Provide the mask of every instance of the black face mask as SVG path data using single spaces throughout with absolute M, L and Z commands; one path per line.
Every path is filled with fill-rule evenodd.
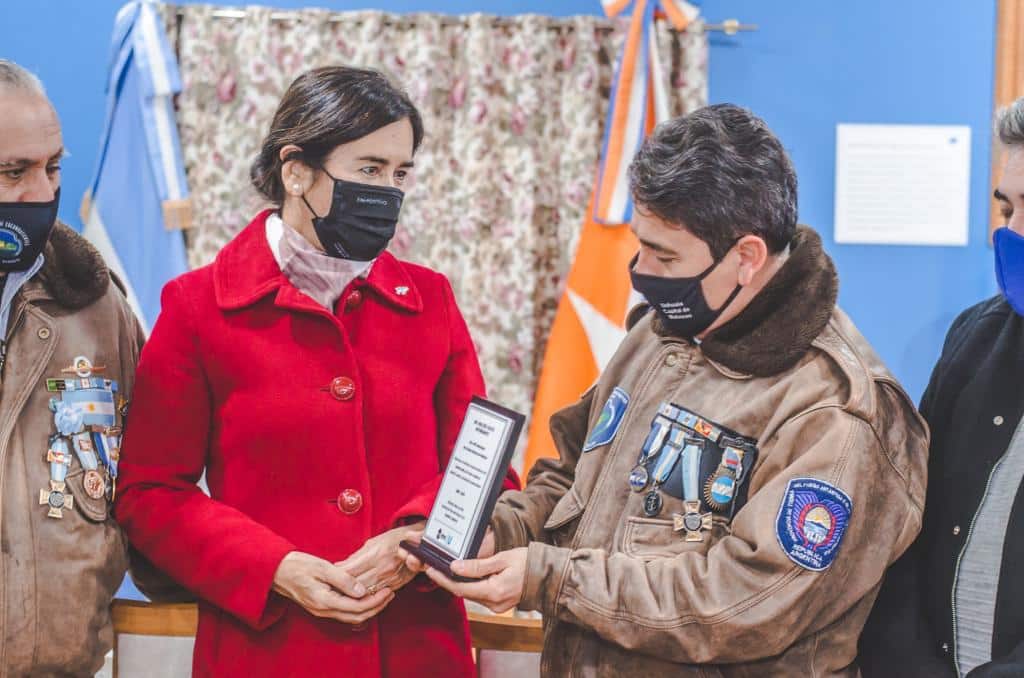
M 358 183 L 337 179 L 323 170 L 334 182 L 331 208 L 326 216 L 318 217 L 303 194 L 303 200 L 314 216 L 313 225 L 316 233 L 327 254 L 339 258 L 360 261 L 372 261 L 385 250 L 395 233 L 404 195 L 400 189 Z
M 59 188 L 50 202 L 22 202 L 0 203 L 0 273 L 26 271 L 32 266 L 43 251 L 53 229 L 57 216 L 60 194 Z
M 700 283 L 721 263 L 722 259 L 717 260 L 698 276 L 692 277 L 672 278 L 640 274 L 633 270 L 639 255 L 635 255 L 629 264 L 632 286 L 638 292 L 656 309 L 666 328 L 673 334 L 686 339 L 692 339 L 709 328 L 741 291 L 743 285 L 737 285 L 723 305 L 717 310 L 710 309 Z

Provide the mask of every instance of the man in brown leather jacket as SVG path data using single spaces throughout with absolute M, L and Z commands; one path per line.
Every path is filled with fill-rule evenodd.
M 137 322 L 98 253 L 70 228 L 56 221 L 63 147 L 59 121 L 37 78 L 15 64 L 0 59 L 0 325 L 4 332 L 0 346 L 0 663 L 0 676 L 88 676 L 100 669 L 113 641 L 109 606 L 128 566 L 124 539 L 108 511 L 115 484 L 120 431 L 142 338 Z
M 441 586 L 500 611 L 511 607 L 542 612 L 546 623 L 542 673 L 556 676 L 856 676 L 857 639 L 887 568 L 906 548 L 920 529 L 926 478 L 927 429 L 914 406 L 846 315 L 836 307 L 837 276 L 816 232 L 796 225 L 796 177 L 784 149 L 760 119 L 733 105 L 716 105 L 664 123 L 644 144 L 631 166 L 631 189 L 636 207 L 632 227 L 642 244 L 631 271 L 634 286 L 650 303 L 632 312 L 627 336 L 595 386 L 550 421 L 561 458 L 537 462 L 525 490 L 501 496 L 480 559 L 453 564 L 455 574 L 486 579 L 476 583 L 455 583 L 432 569 L 427 572 Z

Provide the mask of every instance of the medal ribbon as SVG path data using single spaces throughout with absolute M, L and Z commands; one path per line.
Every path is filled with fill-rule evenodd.
M 58 483 L 62 483 L 65 481 L 71 461 L 70 454 L 67 443 L 63 438 L 55 437 L 50 442 L 49 448 L 50 452 L 47 456 L 50 463 L 50 472 L 51 480 Z
M 642 448 L 641 455 L 638 461 L 639 464 L 645 464 L 656 452 L 662 448 L 666 437 L 671 429 L 672 422 L 660 414 L 654 420 L 650 432 Z
M 682 487 L 684 501 L 699 501 L 699 473 L 703 450 L 702 440 L 689 439 L 682 453 Z
M 92 436 L 88 431 L 74 435 L 73 441 L 76 454 L 82 466 L 86 470 L 96 470 L 99 463 L 93 442 Z
M 659 485 L 664 483 L 672 471 L 675 465 L 678 460 L 686 441 L 686 432 L 677 428 L 673 428 L 669 441 L 664 447 L 659 457 L 652 475 L 654 482 Z

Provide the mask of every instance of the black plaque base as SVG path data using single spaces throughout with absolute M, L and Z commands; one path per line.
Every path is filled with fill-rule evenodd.
M 416 544 L 406 540 L 402 540 L 399 545 L 405 550 L 415 556 L 422 562 L 438 570 L 451 579 L 458 582 L 471 582 L 480 580 L 460 576 L 453 573 L 450 566 L 454 559 L 448 554 L 431 546 L 427 541 Z

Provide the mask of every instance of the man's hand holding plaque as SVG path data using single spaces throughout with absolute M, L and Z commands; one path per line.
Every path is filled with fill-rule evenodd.
M 440 572 L 448 581 L 468 581 L 488 574 L 476 576 L 451 570 L 451 563 L 474 558 L 481 552 L 490 556 L 494 549 L 493 535 L 488 536 L 488 525 L 513 453 L 524 423 L 525 416 L 480 398 L 474 398 L 470 404 L 422 537 L 419 541 L 404 540 L 400 543 L 407 557 L 407 565 L 418 571 L 428 567 Z
M 437 569 L 421 563 L 413 556 L 408 556 L 406 566 L 410 569 L 423 571 L 431 580 L 454 595 L 476 602 L 499 614 L 513 608 L 520 602 L 523 592 L 528 548 L 520 547 L 483 558 L 451 562 L 450 569 L 459 581 L 450 578 Z M 493 553 L 493 539 L 490 547 Z

